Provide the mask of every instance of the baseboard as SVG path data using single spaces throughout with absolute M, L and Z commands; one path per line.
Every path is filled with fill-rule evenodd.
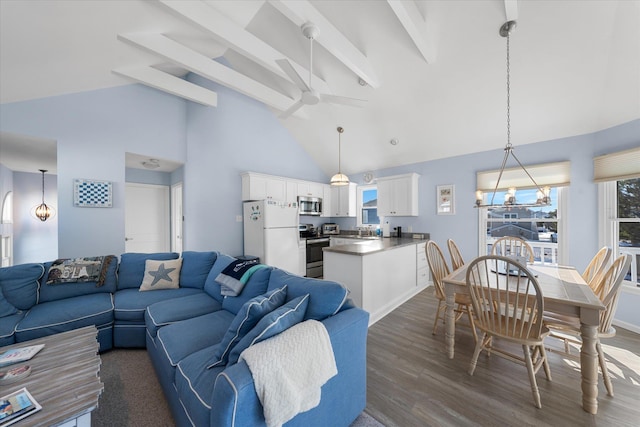
M 417 287 L 414 289 L 401 295 L 374 312 L 370 312 L 369 328 L 378 321 L 383 318 L 404 303 L 428 287 L 426 285 L 421 287 Z
M 616 326 L 620 327 L 635 333 L 640 334 L 640 326 L 630 323 L 618 320 L 614 318 L 614 319 L 612 323 Z

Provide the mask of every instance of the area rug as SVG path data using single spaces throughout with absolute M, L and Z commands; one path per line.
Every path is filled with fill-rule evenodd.
M 101 354 L 102 364 L 100 370 L 100 378 L 104 385 L 104 390 L 99 400 L 99 406 L 92 414 L 92 427 L 171 427 L 175 426 L 171 413 L 146 350 L 142 349 L 116 349 Z M 364 411 L 350 427 L 385 427 Z

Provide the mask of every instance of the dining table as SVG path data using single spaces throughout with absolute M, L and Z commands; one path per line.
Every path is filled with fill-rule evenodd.
M 538 265 L 534 264 L 526 266 L 536 277 L 542 293 L 544 302 L 544 311 L 579 318 L 581 326 L 580 330 L 582 343 L 580 353 L 582 406 L 585 411 L 596 415 L 598 406 L 598 354 L 596 348 L 600 313 L 605 307 L 575 268 L 570 266 L 548 265 Z M 449 359 L 454 358 L 455 322 L 455 315 L 454 310 L 456 294 L 469 294 L 466 278 L 468 263 L 444 276 L 443 281 L 446 299 L 445 324 L 445 343 Z

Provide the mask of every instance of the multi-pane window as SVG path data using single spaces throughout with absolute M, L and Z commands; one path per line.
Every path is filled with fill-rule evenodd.
M 640 274 L 637 269 L 640 264 L 640 178 L 619 180 L 616 183 L 616 208 L 617 216 L 616 221 L 617 234 L 614 230 L 614 239 L 613 245 L 617 246 L 617 253 L 624 253 L 631 254 L 633 258 L 630 270 L 625 279 L 636 283 L 640 287 Z
M 362 186 L 358 188 L 358 195 L 357 199 L 358 203 L 358 209 L 357 226 L 377 226 L 380 222 L 377 209 L 377 188 L 374 184 L 369 186 Z
M 552 187 L 550 192 L 551 206 L 539 207 L 506 206 L 490 209 L 484 209 L 483 218 L 484 226 L 480 230 L 486 230 L 486 235 L 480 237 L 487 254 L 491 252 L 492 245 L 498 238 L 506 236 L 515 236 L 527 241 L 533 247 L 535 263 L 552 264 L 557 264 L 559 252 L 558 244 L 559 234 L 559 225 L 558 204 L 561 187 Z M 517 203 L 530 204 L 536 201 L 536 190 L 517 190 Z M 496 192 L 495 200 L 504 200 L 505 192 Z

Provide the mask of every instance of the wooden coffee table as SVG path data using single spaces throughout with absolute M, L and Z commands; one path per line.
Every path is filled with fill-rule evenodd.
M 9 349 L 38 344 L 45 344 L 44 348 L 29 361 L 19 363 L 14 366 L 27 365 L 31 366 L 31 375 L 12 384 L 0 386 L 0 397 L 25 386 L 42 407 L 41 410 L 12 425 L 17 427 L 32 426 L 60 426 L 69 427 L 74 426 L 83 427 L 91 425 L 91 413 L 97 406 L 99 397 L 104 387 L 99 378 L 100 358 L 98 354 L 97 330 L 94 325 L 0 348 L 0 353 Z

